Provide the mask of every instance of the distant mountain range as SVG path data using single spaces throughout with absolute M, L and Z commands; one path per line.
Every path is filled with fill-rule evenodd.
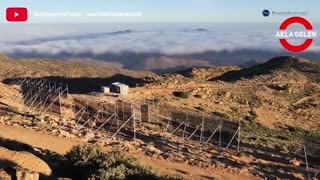
M 319 60 L 320 52 L 305 52 L 296 54 L 288 52 L 280 52 L 257 50 L 240 50 L 236 51 L 208 51 L 200 53 L 185 54 L 167 55 L 159 53 L 142 53 L 124 52 L 120 54 L 107 53 L 102 55 L 85 54 L 80 54 L 76 56 L 66 53 L 53 56 L 43 55 L 35 55 L 22 53 L 13 55 L 13 57 L 20 58 L 44 58 L 63 59 L 74 62 L 80 62 L 86 64 L 90 64 L 95 66 L 117 68 L 121 68 L 136 70 L 149 70 L 160 74 L 167 73 L 171 73 L 176 71 L 183 70 L 193 67 L 207 67 L 219 65 L 237 65 L 243 67 L 248 67 L 263 62 L 276 56 L 297 56 L 304 58 L 315 60 Z

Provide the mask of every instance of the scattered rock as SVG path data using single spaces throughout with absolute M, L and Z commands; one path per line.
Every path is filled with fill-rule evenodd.
M 148 145 L 146 148 L 146 150 L 152 153 L 159 154 L 161 154 L 163 152 L 159 149 L 158 149 L 151 145 Z
M 173 157 L 172 154 L 166 152 L 161 154 L 160 155 L 165 159 L 171 159 Z
M 229 91 L 225 93 L 224 96 L 225 99 L 229 99 L 230 95 L 231 97 L 231 91 L 230 93 Z
M 75 136 L 69 132 L 64 130 L 60 130 L 59 132 L 62 137 L 67 137 L 72 138 Z
M 4 123 L 5 121 L 4 120 L 4 116 L 1 116 L 0 119 L 0 123 Z
M 0 169 L 0 179 L 3 180 L 11 180 L 12 178 L 7 172 L 2 169 Z
M 295 158 L 291 160 L 290 159 L 290 163 L 297 167 L 300 166 L 301 162 L 299 161 Z
M 183 151 L 189 153 L 194 153 L 189 149 L 191 148 L 185 147 L 184 146 Z
M 54 129 L 50 132 L 55 133 L 59 132 L 58 131 L 57 129 Z
M 87 134 L 86 132 L 85 139 L 90 140 L 88 139 L 93 139 L 95 136 L 96 135 L 91 132 L 88 132 Z
M 33 172 L 23 169 L 17 168 L 16 171 L 16 176 L 17 180 L 38 180 L 39 178 L 39 174 L 35 172 Z

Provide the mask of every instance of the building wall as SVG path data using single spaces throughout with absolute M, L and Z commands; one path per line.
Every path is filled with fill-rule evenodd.
M 103 93 L 110 93 L 110 88 L 108 87 L 102 87 L 101 89 Z
M 112 92 L 122 94 L 128 94 L 129 92 L 129 86 L 121 86 L 111 85 L 110 88 L 110 92 Z
M 121 87 L 120 88 L 120 92 L 118 93 L 123 94 L 128 94 L 129 92 L 129 87 L 127 86 L 123 86 Z

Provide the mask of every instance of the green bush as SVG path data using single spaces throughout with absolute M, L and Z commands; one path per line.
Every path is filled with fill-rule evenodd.
M 244 119 L 250 122 L 255 122 L 256 121 L 258 116 L 256 112 L 253 110 L 252 110 L 248 112 L 249 114 L 249 115 L 244 117 Z
M 255 119 L 259 116 L 257 114 L 254 110 L 250 110 L 252 111 L 249 111 L 249 114 Z
M 287 127 L 289 131 L 295 134 L 304 134 L 305 131 L 301 128 L 288 125 L 290 126 Z
M 154 81 L 157 85 L 161 84 L 161 80 L 159 79 L 158 79 Z
M 288 91 L 290 87 L 289 84 L 284 85 L 283 88 L 282 86 L 283 90 Z
M 189 93 L 187 92 L 180 91 L 176 91 L 172 93 L 174 94 L 173 95 L 180 98 L 187 99 L 189 98 Z
M 151 179 L 155 179 L 159 178 L 158 174 L 153 168 L 145 166 L 140 165 L 135 158 L 126 157 L 124 153 L 120 151 L 112 151 L 107 153 L 103 152 L 100 148 L 96 146 L 84 145 L 80 145 L 72 148 L 65 156 L 68 163 L 68 168 L 70 171 L 72 178 L 77 179 L 107 180 L 108 179 L 144 179 L 142 178 Z
M 155 104 L 159 104 L 161 100 L 159 99 L 161 98 L 156 98 L 158 97 L 154 98 L 154 102 Z

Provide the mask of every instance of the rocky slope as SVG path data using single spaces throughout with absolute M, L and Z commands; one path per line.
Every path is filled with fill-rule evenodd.
M 293 126 L 307 129 L 320 130 L 320 123 L 316 120 L 320 113 L 319 109 L 320 91 L 319 81 L 320 77 L 320 63 L 295 57 L 278 57 L 261 64 L 248 68 L 240 69 L 239 67 L 225 66 L 201 69 L 192 69 L 173 74 L 155 78 L 151 84 L 147 84 L 146 88 L 153 92 L 152 96 L 158 97 L 175 107 L 181 107 L 201 113 L 211 114 L 216 111 L 226 114 L 232 119 L 243 120 L 250 119 L 253 113 L 255 121 L 272 128 L 280 127 Z M 177 99 L 172 95 L 174 91 L 181 91 L 188 92 L 190 96 L 188 99 Z
M 183 148 L 182 156 L 176 145 L 182 140 L 175 136 L 167 139 L 166 146 L 159 141 L 159 137 L 166 136 L 159 127 L 154 124 L 144 123 L 137 131 L 147 136 L 141 136 L 139 140 L 131 142 L 122 148 L 133 154 L 140 152 L 141 157 L 148 156 L 154 159 L 144 159 L 150 163 L 155 159 L 161 159 L 164 167 L 171 158 L 167 158 L 168 152 L 174 156 L 173 160 L 179 163 L 176 167 L 190 168 L 190 165 L 204 169 L 209 168 L 228 170 L 241 174 L 254 174 L 262 178 L 274 175 L 281 178 L 301 178 L 303 173 L 303 164 L 296 168 L 291 166 L 289 160 L 293 158 L 299 158 L 297 155 L 301 149 L 301 139 L 306 132 L 312 135 L 313 139 L 308 139 L 308 143 L 315 147 L 307 146 L 312 165 L 318 165 L 316 157 L 319 150 L 319 137 L 320 124 L 317 119 L 320 115 L 320 87 L 317 79 L 319 75 L 319 67 L 317 62 L 293 57 L 280 57 L 246 69 L 242 69 L 236 66 L 225 66 L 206 68 L 196 68 L 176 73 L 159 76 L 153 74 L 143 73 L 135 78 L 147 82 L 144 86 L 130 89 L 130 94 L 118 97 L 119 99 L 136 104 L 157 99 L 159 114 L 164 116 L 177 111 L 205 117 L 206 125 L 203 130 L 212 132 L 213 126 L 220 119 L 228 120 L 237 125 L 241 121 L 241 147 L 245 155 L 238 157 L 228 153 L 226 157 L 221 159 L 214 156 L 218 153 L 214 147 L 203 153 L 206 161 L 193 165 L 199 162 L 198 154 L 198 144 L 194 141 L 188 143 L 188 147 Z M 25 112 L 19 111 L 20 106 L 7 100 L 13 94 L 18 94 L 18 87 L 0 84 L 0 112 L 2 117 L 0 121 L 4 127 L 15 126 L 32 130 L 45 131 L 50 134 L 72 139 L 68 132 L 57 131 L 58 122 L 50 122 L 34 118 L 41 123 L 34 125 L 31 120 L 24 116 Z M 4 71 L 8 73 L 1 75 L 7 78 L 12 78 L 13 64 L 19 69 L 28 73 L 14 74 L 13 77 L 25 76 L 35 71 L 32 66 L 37 67 L 40 72 L 39 76 L 46 72 L 57 75 L 76 77 L 85 76 L 87 68 L 93 71 L 88 76 L 101 73 L 95 71 L 90 66 L 71 64 L 58 61 L 29 61 L 25 60 L 15 61 L 3 57 L 1 63 L 8 65 L 12 68 Z M 64 108 L 68 109 L 72 98 L 85 98 L 95 101 L 113 102 L 115 97 L 95 97 L 84 94 L 76 94 L 67 99 Z M 145 144 L 149 145 L 161 150 L 150 154 L 150 150 L 140 150 Z M 195 119 L 189 118 L 190 128 L 201 123 L 201 118 Z M 79 67 L 80 71 L 60 72 L 60 68 L 64 66 L 75 69 Z M 187 95 L 178 97 L 175 92 L 182 92 Z M 59 120 L 58 114 L 53 120 L 48 117 L 48 121 L 54 121 Z M 44 138 L 41 142 L 47 146 L 46 142 L 48 138 Z M 6 103 L 11 103 L 11 109 L 6 108 Z M 130 77 L 130 73 L 136 74 L 130 70 L 126 76 Z M 88 85 L 82 78 L 80 83 Z M 209 159 L 214 160 L 214 165 L 210 164 Z M 99 86 L 95 81 L 90 85 Z M 47 67 L 51 62 L 55 62 L 51 67 Z M 280 167 L 279 172 L 273 169 Z M 231 123 L 224 126 L 230 128 Z M 115 139 L 114 144 L 120 144 Z M 55 144 L 49 144 L 53 149 Z M 144 79 L 138 78 L 148 76 Z M 97 142 L 102 144 L 106 142 Z
M 82 63 L 70 62 L 60 60 L 44 59 L 11 59 L 1 54 L 0 59 L 0 81 L 7 78 L 26 77 L 42 77 L 55 76 L 68 78 L 91 77 L 99 77 L 101 78 L 106 77 L 110 77 L 117 74 L 121 74 L 127 76 L 140 78 L 149 75 L 155 75 L 154 73 L 147 71 L 133 71 L 125 69 L 114 69 L 83 64 Z

